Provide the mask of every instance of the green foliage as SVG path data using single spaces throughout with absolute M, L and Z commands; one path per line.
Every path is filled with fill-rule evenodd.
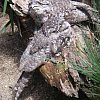
M 85 34 L 87 33 L 82 33 L 84 34 L 83 37 L 85 44 L 85 48 L 81 48 L 83 49 L 83 51 L 79 50 L 79 51 L 75 51 L 75 55 L 79 57 L 80 60 L 77 63 L 77 61 L 75 62 L 69 61 L 75 68 L 78 72 L 88 77 L 93 84 L 92 87 L 90 84 L 91 90 L 90 88 L 89 94 L 94 97 L 95 95 L 95 100 L 99 100 L 97 99 L 100 98 L 100 25 L 95 23 L 95 27 L 94 29 L 96 30 L 91 30 L 94 34 L 95 35 L 91 38 L 90 38 Z M 100 13 L 100 0 L 92 0 L 93 6 L 94 8 L 98 10 L 99 14 L 94 14 L 96 18 L 98 18 Z M 84 54 L 85 58 L 83 56 Z M 79 47 L 77 48 L 79 49 Z M 81 55 L 80 53 L 81 51 Z M 89 87 L 88 85 L 87 87 Z
M 76 70 L 85 75 L 88 77 L 97 84 L 100 84 L 100 36 L 99 38 L 100 34 L 100 27 L 98 24 L 96 27 L 96 30 L 94 31 L 95 35 L 96 36 L 94 36 L 90 39 L 85 35 L 83 35 L 84 40 L 85 44 L 85 48 L 83 48 L 84 50 L 84 55 L 85 55 L 87 59 L 83 59 L 81 55 L 80 56 L 79 52 L 75 52 L 76 55 L 77 53 L 77 57 L 78 55 L 80 59 L 80 63 L 75 63 L 71 62 L 76 68 Z M 100 7 L 100 0 L 92 0 L 93 2 L 93 8 L 94 6 L 97 10 L 98 7 Z M 83 34 L 85 34 L 84 32 Z
M 100 8 L 100 0 L 94 0 L 96 4 L 96 6 Z
M 79 55 L 81 64 L 79 64 L 75 63 L 74 66 L 76 66 L 76 70 L 90 78 L 91 80 L 98 84 L 100 84 L 100 44 L 94 43 L 95 40 L 93 39 L 94 40 L 89 39 L 86 35 L 84 38 L 85 43 L 84 54 L 85 55 L 87 59 L 84 60 L 78 52 L 77 55 L 78 57 Z
M 7 0 L 4 0 L 4 5 L 3 12 L 3 16 L 7 15 L 6 14 L 7 6 Z
M 85 44 L 85 48 L 83 48 L 84 52 L 81 52 L 82 53 L 84 53 L 82 54 L 86 56 L 84 57 L 83 58 L 81 54 L 80 54 L 80 52 L 75 52 L 75 53 L 80 59 L 80 61 L 78 63 L 76 62 L 77 63 L 73 62 L 75 63 L 71 62 L 71 63 L 75 68 L 78 72 L 88 77 L 89 79 L 92 83 L 93 84 L 88 84 L 87 86 L 89 89 L 88 93 L 86 94 L 91 95 L 92 99 L 95 98 L 97 100 L 98 100 L 98 97 L 100 100 L 100 40 L 99 40 L 95 37 L 90 38 L 92 39 L 88 38 L 85 34 L 85 36 L 83 36 Z
M 10 19 L 9 20 L 4 26 L 2 30 L 4 32 L 8 26 L 9 25 L 11 25 L 12 31 L 13 33 L 14 31 L 14 23 L 13 12 L 10 6 L 8 5 L 12 4 L 12 1 L 10 0 L 4 0 L 4 5 L 3 12 L 3 16 L 5 16 L 6 15 L 7 7 L 9 7 L 9 13 L 10 11 L 9 17 Z
M 93 7 L 99 11 L 100 11 L 100 0 L 92 0 Z
M 75 68 L 78 72 L 88 77 L 91 81 L 92 83 L 93 81 L 93 85 L 89 87 L 91 87 L 90 91 L 91 90 L 89 94 L 96 97 L 96 99 L 98 100 L 97 98 L 100 98 L 100 25 L 95 23 L 95 30 L 91 30 L 94 34 L 94 35 L 91 39 L 89 38 L 87 37 L 89 36 L 83 35 L 83 37 L 85 44 L 85 48 L 83 48 L 84 51 L 80 52 L 84 54 L 83 55 L 85 55 L 86 58 L 82 57 L 83 56 L 81 55 L 79 50 L 79 52 L 77 51 L 76 50 L 75 55 L 77 55 L 80 59 L 80 61 L 78 62 L 71 62 L 70 60 L 70 62 Z M 92 0 L 93 6 L 94 8 L 98 10 L 99 14 L 94 14 L 97 19 L 100 13 L 100 0 Z M 84 32 L 83 34 L 85 34 Z

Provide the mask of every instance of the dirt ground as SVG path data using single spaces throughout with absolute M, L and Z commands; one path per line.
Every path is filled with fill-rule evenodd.
M 13 93 L 13 88 L 19 77 L 21 73 L 19 72 L 18 67 L 20 58 L 25 48 L 24 49 L 22 44 L 21 37 L 20 39 L 18 33 L 12 34 L 13 33 L 9 32 L 9 28 L 8 31 L 5 33 L 1 33 L 0 31 L 0 100 L 13 100 L 12 97 L 14 96 Z M 28 88 L 25 89 L 21 96 L 20 100 L 82 100 L 82 99 L 68 98 L 62 93 L 55 88 L 54 87 L 50 87 L 50 85 L 46 83 L 44 79 L 39 72 L 40 71 L 36 71 L 33 76 L 32 82 L 33 83 L 29 85 Z M 0 27 L 2 26 L 2 22 L 3 24 L 7 18 L 0 17 Z M 83 99 L 84 100 L 85 100 L 84 98 Z

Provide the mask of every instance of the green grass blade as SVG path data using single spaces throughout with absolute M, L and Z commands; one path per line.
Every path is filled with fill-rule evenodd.
M 8 21 L 1 30 L 2 33 L 6 32 L 6 29 L 10 24 L 12 22 Z
M 10 9 L 10 19 L 12 31 L 14 34 L 14 23 L 13 12 L 11 8 Z
M 6 14 L 7 6 L 7 0 L 4 0 L 4 5 L 3 12 L 3 16 L 7 15 Z

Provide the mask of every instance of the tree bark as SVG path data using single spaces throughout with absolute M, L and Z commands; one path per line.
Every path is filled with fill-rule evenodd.
M 68 59 L 74 62 L 77 60 L 80 60 L 80 58 L 73 53 L 76 51 L 78 51 L 77 47 L 77 45 L 82 52 L 84 47 L 85 47 L 84 42 L 84 38 L 83 40 L 82 34 L 86 33 L 85 34 L 91 39 L 91 34 L 90 29 L 86 27 L 87 25 L 82 28 L 81 29 L 78 25 L 77 27 L 77 23 L 85 22 L 89 20 L 89 16 L 88 16 L 81 11 L 77 10 L 76 15 L 75 17 L 74 14 L 76 12 L 72 12 L 71 14 L 65 16 L 66 20 L 73 26 L 71 26 L 75 34 L 74 37 L 72 37 L 73 42 L 72 40 L 71 47 L 69 48 L 62 48 L 62 54 L 64 56 L 59 56 L 57 59 L 58 62 L 60 62 L 55 64 L 51 62 L 53 61 L 48 61 L 48 63 L 43 66 L 40 67 L 40 71 L 45 78 L 48 83 L 52 86 L 54 86 L 56 87 L 63 92 L 68 96 L 74 97 L 78 97 L 78 93 L 79 89 L 81 89 L 86 93 L 88 89 L 85 90 L 81 87 L 84 86 L 89 82 L 89 79 L 88 81 L 86 77 L 85 79 L 83 74 L 82 78 L 77 71 L 72 67 L 74 67 L 68 60 Z M 15 18 L 15 23 L 16 23 L 23 38 L 29 41 L 29 37 L 30 37 L 34 36 L 34 32 L 35 22 L 34 16 L 31 10 L 29 13 L 29 6 L 30 0 L 12 0 L 13 4 L 12 6 L 10 3 L 10 6 L 13 10 Z M 94 21 L 98 20 L 92 15 L 92 11 L 90 10 L 94 10 L 91 7 L 82 3 L 81 5 L 81 2 L 79 6 L 82 6 L 83 8 L 88 7 L 85 9 L 90 15 L 90 19 L 92 19 Z M 85 55 L 81 52 L 80 53 L 84 60 L 87 59 Z M 65 6 L 70 5 L 66 3 Z M 81 14 L 82 16 L 78 15 Z M 74 5 L 77 6 L 79 5 Z M 62 62 L 65 61 L 64 63 Z M 0 3 L 2 3 L 1 1 Z

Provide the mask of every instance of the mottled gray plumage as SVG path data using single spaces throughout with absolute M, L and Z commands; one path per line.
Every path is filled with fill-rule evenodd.
M 35 28 L 34 37 L 30 38 L 30 41 L 28 45 L 21 58 L 20 63 L 20 70 L 24 73 L 18 81 L 15 87 L 16 94 L 15 96 L 15 100 L 17 100 L 22 92 L 24 87 L 26 86 L 31 75 L 30 73 L 40 66 L 45 63 L 48 58 L 57 58 L 55 57 L 61 54 L 61 49 L 65 47 L 70 47 L 70 44 L 75 34 L 70 24 L 68 24 L 73 22 L 73 23 L 77 22 L 84 21 L 87 17 L 84 13 L 80 11 L 74 6 L 73 5 L 70 0 L 31 0 L 31 2 L 29 6 L 29 14 L 35 21 L 36 25 Z M 79 13 L 82 14 L 84 15 L 79 15 Z M 83 20 L 81 19 L 82 17 L 83 19 Z M 67 3 L 67 7 L 66 5 Z M 80 18 L 77 18 L 78 17 Z

